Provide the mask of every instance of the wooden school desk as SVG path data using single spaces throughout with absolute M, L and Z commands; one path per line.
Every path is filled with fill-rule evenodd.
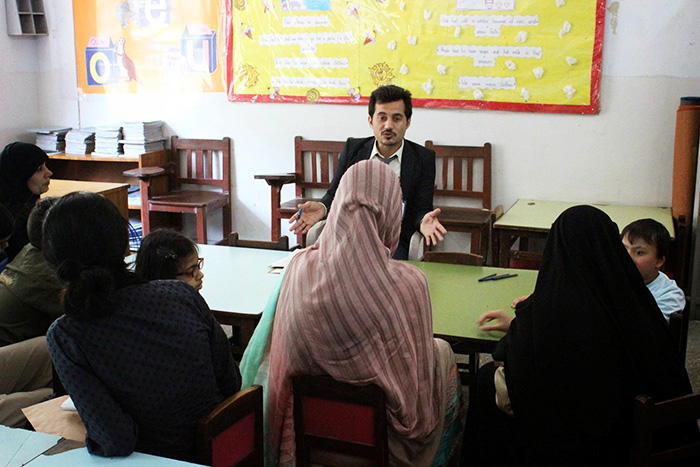
M 511 252 L 511 247 L 517 239 L 521 239 L 521 247 L 526 243 L 528 238 L 546 238 L 552 224 L 563 211 L 573 206 L 587 203 L 578 203 L 519 199 L 503 216 L 494 223 L 493 227 L 496 240 L 497 265 L 501 267 L 508 267 L 511 259 L 517 255 L 525 259 L 536 255 L 520 252 Z M 633 221 L 644 218 L 651 218 L 657 220 L 667 228 L 672 240 L 676 237 L 670 208 L 617 205 L 591 205 L 607 213 L 620 230 Z
M 48 191 L 41 196 L 44 197 L 54 196 L 59 197 L 72 192 L 79 191 L 84 191 L 98 193 L 102 195 L 116 205 L 122 215 L 128 220 L 128 189 L 129 185 L 124 183 L 118 183 L 83 181 L 51 179 Z
M 478 370 L 479 353 L 491 353 L 504 333 L 499 331 L 483 332 L 477 322 L 478 318 L 486 311 L 500 309 L 512 315 L 514 311 L 510 308 L 513 298 L 533 293 L 538 271 L 469 266 L 424 262 L 411 262 L 423 271 L 427 278 L 431 299 L 434 336 L 443 338 L 452 344 L 455 353 L 468 355 L 468 363 L 458 363 L 461 382 L 469 387 L 469 400 L 475 402 L 476 386 L 476 374 Z M 499 274 L 510 273 L 518 276 L 492 281 L 479 282 L 478 279 L 494 273 Z
M 288 256 L 292 252 L 199 244 L 200 257 L 205 258 L 203 271 L 205 275 L 201 294 L 221 324 L 233 326 L 234 337 L 239 332 L 239 346 L 233 346 L 234 353 L 242 354 L 250 339 L 271 293 L 281 275 L 269 273 L 270 264 Z
M 127 177 L 122 174 L 125 170 L 163 165 L 167 163 L 169 159 L 168 151 L 162 150 L 131 156 L 107 157 L 103 156 L 59 154 L 50 155 L 47 165 L 57 179 L 78 180 L 135 184 L 139 183 L 137 179 Z M 140 198 L 136 197 L 128 208 L 134 211 L 138 211 L 142 218 Z M 158 195 L 168 190 L 164 180 L 156 189 Z
M 532 293 L 538 272 L 534 271 L 456 265 L 422 262 L 410 262 L 422 270 L 428 279 L 433 311 L 433 328 L 436 336 L 467 343 L 473 352 L 491 352 L 503 334 L 499 332 L 483 332 L 475 322 L 484 311 L 500 308 L 512 312 L 509 306 L 515 297 Z M 290 252 L 199 244 L 200 254 L 204 259 L 204 283 L 201 293 L 220 323 L 240 328 L 240 354 L 247 344 L 275 285 L 280 276 L 269 272 L 269 264 L 287 256 Z M 478 278 L 493 273 L 518 273 L 517 277 L 494 281 L 478 282 Z
M 471 352 L 492 352 L 498 340 L 503 336 L 503 332 L 483 332 L 477 324 L 477 319 L 487 310 L 501 309 L 514 316 L 514 312 L 510 307 L 513 299 L 519 296 L 528 295 L 533 292 L 537 276 L 537 271 L 475 266 L 470 266 L 410 261 L 426 275 L 431 298 L 434 336 L 465 343 Z M 518 276 L 492 281 L 479 282 L 478 279 L 494 273 L 499 274 L 510 273 Z

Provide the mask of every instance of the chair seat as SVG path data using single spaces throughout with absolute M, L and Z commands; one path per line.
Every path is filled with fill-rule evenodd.
M 438 217 L 440 222 L 445 226 L 452 226 L 452 228 L 467 227 L 475 228 L 488 226 L 492 214 L 490 210 L 478 208 L 456 207 L 449 207 L 435 206 L 440 208 L 441 212 Z
M 224 205 L 228 203 L 228 193 L 210 191 L 190 190 L 171 191 L 166 195 L 152 197 L 149 201 L 150 206 L 164 206 L 166 205 L 188 207 L 211 207 L 220 203 Z
M 298 211 L 298 205 L 308 201 L 319 201 L 320 203 L 320 198 L 296 198 L 280 204 L 278 211 L 281 216 L 288 215 L 290 216 L 294 214 Z

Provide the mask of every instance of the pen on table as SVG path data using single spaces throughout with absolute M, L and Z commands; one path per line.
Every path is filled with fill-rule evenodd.
M 517 274 L 511 274 L 507 273 L 505 274 L 497 275 L 493 277 L 492 277 L 488 280 L 498 280 L 517 276 Z
M 478 279 L 479 283 L 480 282 L 486 281 L 492 279 L 495 275 L 496 277 L 496 273 L 494 273 L 489 275 L 488 275 L 484 277 Z
M 498 280 L 517 276 L 517 274 L 513 274 L 507 273 L 498 275 L 494 273 L 479 279 L 477 280 L 481 282 L 483 281 L 487 281 Z

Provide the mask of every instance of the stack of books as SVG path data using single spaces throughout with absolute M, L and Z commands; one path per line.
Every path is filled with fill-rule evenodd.
M 95 147 L 92 155 L 95 157 L 103 156 L 110 157 L 116 157 L 123 154 L 121 142 L 120 141 L 122 137 L 122 129 L 121 124 L 114 124 L 110 125 L 105 125 L 97 127 L 95 131 Z
M 66 133 L 72 128 L 69 127 L 65 128 L 43 128 L 28 130 L 35 133 L 36 133 L 36 142 L 35 144 L 49 154 L 56 154 L 64 151 L 65 147 L 65 139 Z
M 84 129 L 73 129 L 68 132 L 65 137 L 65 151 L 67 154 L 78 155 L 85 155 L 93 152 L 95 147 L 95 129 L 86 128 Z
M 164 144 L 165 140 L 162 129 L 163 121 L 153 121 L 149 122 L 127 122 L 123 124 L 123 137 L 122 142 L 125 156 L 136 156 L 148 152 L 162 150 L 166 147 Z

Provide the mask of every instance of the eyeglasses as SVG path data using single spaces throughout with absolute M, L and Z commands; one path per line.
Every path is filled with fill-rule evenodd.
M 195 273 L 195 271 L 204 269 L 203 268 L 204 262 L 204 258 L 199 257 L 197 263 L 191 266 L 190 266 L 183 271 L 177 274 L 178 275 L 185 275 L 193 277 Z

